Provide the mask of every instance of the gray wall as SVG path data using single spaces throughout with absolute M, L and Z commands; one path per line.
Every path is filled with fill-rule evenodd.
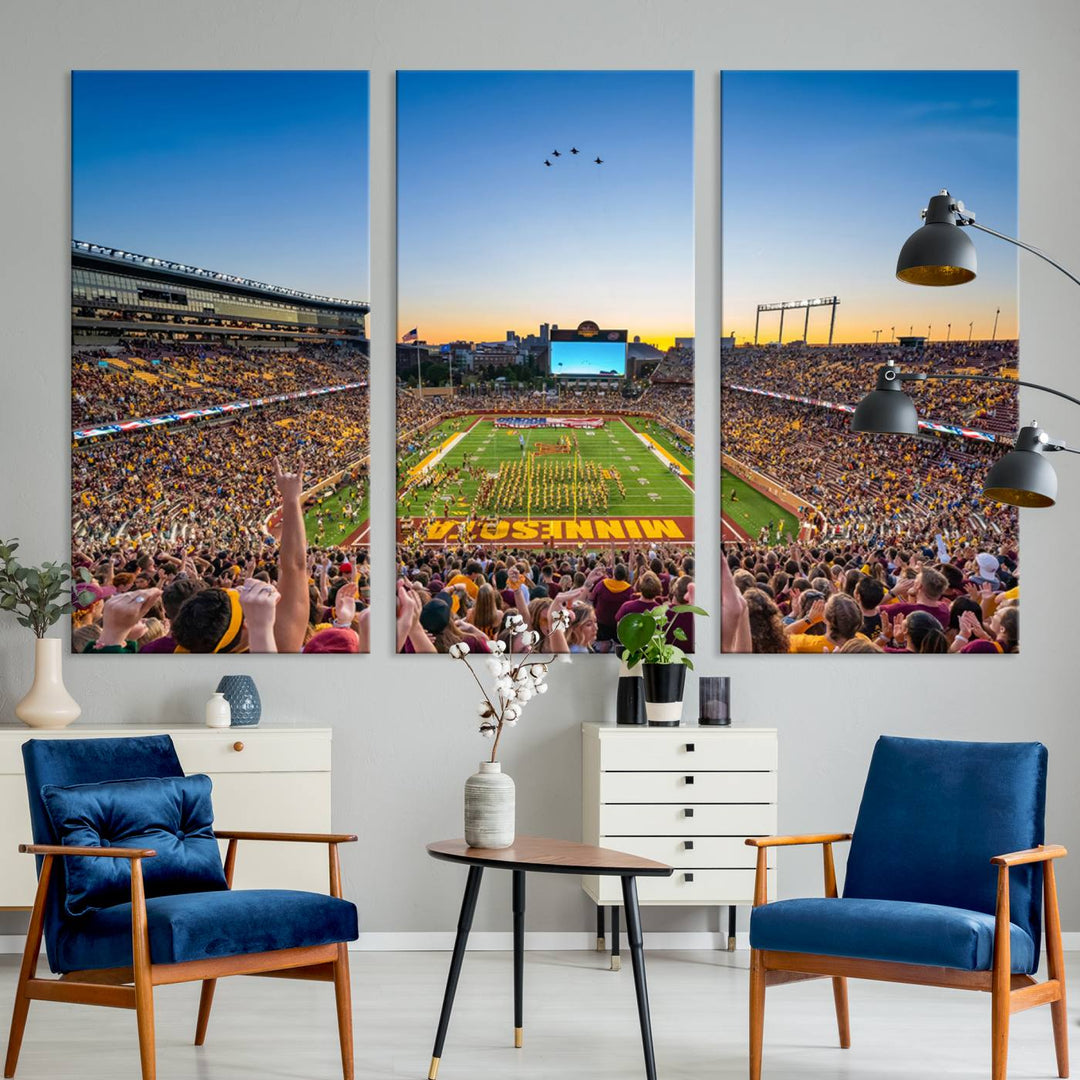
M 340 2 L 101 0 L 93 4 L 40 0 L 6 5 L 0 56 L 0 237 L 0 371 L 0 535 L 20 535 L 27 558 L 64 558 L 68 532 L 68 415 L 69 69 L 76 68 L 350 67 L 372 71 L 374 568 L 381 610 L 370 659 L 251 657 L 243 666 L 257 678 L 271 722 L 330 722 L 336 731 L 335 826 L 362 834 L 345 859 L 348 882 L 370 931 L 448 930 L 455 922 L 461 876 L 423 856 L 424 841 L 459 832 L 461 785 L 484 749 L 473 729 L 474 696 L 465 672 L 445 662 L 392 656 L 393 383 L 390 366 L 395 326 L 394 70 L 400 67 L 675 67 L 696 69 L 697 288 L 700 592 L 707 607 L 717 610 L 717 494 L 706 465 L 718 455 L 719 193 L 719 78 L 723 67 L 950 67 L 1019 68 L 1021 72 L 1021 230 L 1025 239 L 1048 246 L 1065 263 L 1080 266 L 1080 205 L 1074 196 L 1080 149 L 1072 115 L 1080 93 L 1080 8 L 1066 0 L 1029 4 L 992 0 L 944 17 L 941 4 L 776 0 L 768 4 L 707 0 L 613 0 Z M 781 729 L 780 830 L 842 830 L 852 824 L 870 749 L 879 732 L 978 739 L 1042 739 L 1052 752 L 1048 838 L 1078 847 L 1075 769 L 1080 740 L 1073 708 L 1076 581 L 1060 577 L 1080 528 L 1080 465 L 1060 454 L 1061 504 L 1052 511 L 1026 511 L 1023 519 L 1024 643 L 1016 659 L 719 659 L 715 619 L 700 632 L 701 669 L 733 675 L 737 720 Z M 520 830 L 571 838 L 579 836 L 579 722 L 611 714 L 614 670 L 607 658 L 586 658 L 553 671 L 552 689 L 507 741 L 504 764 L 518 782 Z M 233 661 L 204 658 L 68 658 L 65 678 L 89 722 L 194 722 L 209 691 Z M 1027 255 L 1020 261 L 1023 374 L 1080 393 L 1075 351 L 1080 329 L 1076 287 Z M 573 884 L 537 880 L 529 900 L 531 929 L 585 930 L 590 909 Z M 7 722 L 30 677 L 31 642 L 9 619 L 0 628 L 0 718 Z M 1025 392 L 1023 414 L 1080 443 L 1080 415 L 1056 399 Z M 783 860 L 783 892 L 820 889 L 818 855 L 795 853 Z M 1070 859 L 1061 871 L 1065 929 L 1080 932 L 1080 860 Z M 646 929 L 703 929 L 714 925 L 701 911 L 646 911 Z M 477 929 L 507 929 L 509 900 L 494 888 L 481 901 Z M 842 212 L 874 213 L 875 191 L 861 191 L 856 167 Z M 978 209 L 978 191 L 960 193 Z

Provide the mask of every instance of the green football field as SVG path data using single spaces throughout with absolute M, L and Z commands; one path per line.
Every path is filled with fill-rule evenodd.
M 642 515 L 689 516 L 693 514 L 693 490 L 669 469 L 621 420 L 608 420 L 601 429 L 589 430 L 557 429 L 497 429 L 491 420 L 481 420 L 444 454 L 438 465 L 444 469 L 460 468 L 465 454 L 474 468 L 485 475 L 498 474 L 501 462 L 514 463 L 523 460 L 518 434 L 524 435 L 527 456 L 541 443 L 553 444 L 568 436 L 577 436 L 580 465 L 593 461 L 602 469 L 618 469 L 626 494 L 624 499 L 611 479 L 607 481 L 609 502 L 605 513 L 612 516 L 637 516 Z M 483 477 L 464 475 L 433 492 L 420 489 L 397 501 L 399 517 L 422 517 L 433 500 L 437 517 L 463 517 L 473 505 Z M 463 428 L 468 429 L 474 418 L 447 422 L 425 437 L 423 448 L 410 456 L 400 467 L 399 488 L 406 485 L 410 469 L 418 466 Z M 636 423 L 684 467 L 692 470 L 693 462 L 677 451 L 675 444 L 641 418 L 627 418 Z M 533 470 L 566 463 L 572 472 L 573 454 L 532 454 Z M 569 511 L 545 505 L 537 493 L 532 504 L 532 514 L 559 516 Z M 693 484 L 692 472 L 685 478 Z
M 305 527 L 309 544 L 324 546 L 339 546 L 369 520 L 369 502 L 366 493 L 358 504 L 356 484 L 349 484 L 324 497 L 321 501 L 305 509 Z M 343 512 L 345 506 L 351 502 L 355 512 L 352 520 L 346 519 Z M 318 519 L 321 512 L 324 523 L 323 533 L 319 534 Z
M 775 540 L 778 527 L 785 535 L 798 536 L 799 524 L 796 516 L 724 468 L 721 472 L 722 516 L 740 527 L 756 542 L 763 526 L 773 525 L 771 536 Z M 736 496 L 736 500 L 732 502 L 732 491 Z

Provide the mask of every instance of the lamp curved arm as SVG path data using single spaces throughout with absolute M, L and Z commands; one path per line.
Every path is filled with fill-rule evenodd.
M 1004 376 L 976 375 L 948 373 L 909 373 L 886 367 L 884 376 L 887 382 L 895 379 L 902 381 L 957 380 L 977 382 L 990 382 L 1011 384 L 1040 390 L 1062 398 L 1080 406 L 1080 399 L 1055 388 L 1025 380 L 1009 378 Z
M 1006 241 L 1037 256 L 1067 276 L 1075 283 L 1080 285 L 1080 279 L 1044 252 L 1039 249 L 1020 240 L 1006 235 L 976 222 L 973 217 L 969 217 L 960 212 L 957 223 L 969 226 Z

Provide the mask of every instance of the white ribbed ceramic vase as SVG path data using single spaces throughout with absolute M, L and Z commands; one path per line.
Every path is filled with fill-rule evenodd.
M 65 688 L 62 678 L 62 641 L 58 638 L 37 638 L 35 645 L 35 670 L 34 681 L 29 691 L 15 706 L 16 716 L 26 725 L 35 728 L 63 728 L 73 722 L 81 714 L 81 709 Z
M 207 702 L 205 708 L 205 723 L 208 728 L 228 728 L 231 723 L 231 707 L 223 692 L 218 691 L 213 693 L 211 697 Z
M 500 849 L 512 846 L 515 836 L 515 785 L 510 777 L 502 773 L 500 763 L 485 761 L 480 763 L 478 772 L 467 779 L 465 786 L 464 809 L 465 840 L 470 847 Z

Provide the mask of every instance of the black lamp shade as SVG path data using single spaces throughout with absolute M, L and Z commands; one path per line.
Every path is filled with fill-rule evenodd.
M 983 490 L 984 497 L 994 501 L 1027 508 L 1046 508 L 1055 505 L 1057 494 L 1057 478 L 1054 469 L 1045 458 L 1037 429 L 1025 426 L 1018 435 L 1015 447 L 998 460 L 987 475 Z
M 930 199 L 924 224 L 910 236 L 903 246 L 898 259 L 896 273 L 898 279 L 912 284 L 928 286 L 947 286 L 963 284 L 976 278 L 977 264 L 976 248 L 970 238 L 957 223 L 957 215 L 952 198 L 946 191 Z
M 910 397 L 897 386 L 890 389 L 875 389 L 864 396 L 855 408 L 851 422 L 851 431 L 869 433 L 888 433 L 914 435 L 918 434 L 918 418 L 916 408 Z

